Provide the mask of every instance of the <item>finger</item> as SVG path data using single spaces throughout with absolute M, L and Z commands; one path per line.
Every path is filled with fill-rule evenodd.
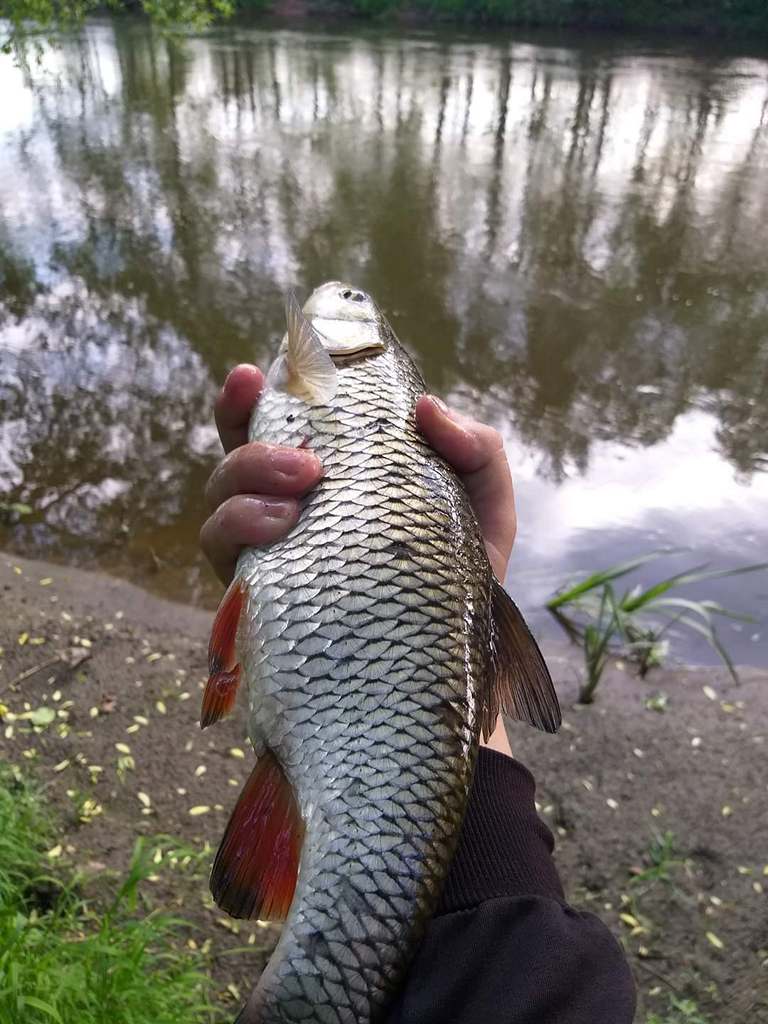
M 215 419 L 220 438 L 225 451 L 229 452 L 247 441 L 248 424 L 251 412 L 262 391 L 264 383 L 264 374 L 256 367 L 249 364 L 240 364 L 232 369 L 226 379 L 215 404 Z
M 217 575 L 225 584 L 230 582 L 233 576 L 238 555 L 243 547 L 272 543 L 286 534 L 298 522 L 299 508 L 297 501 L 291 498 L 279 498 L 263 495 L 235 495 L 221 504 L 204 524 L 200 533 L 200 543 L 203 551 Z
M 316 484 L 322 475 L 322 466 L 317 456 L 309 450 L 262 444 L 255 442 L 242 445 L 226 455 L 211 475 L 205 490 L 206 499 L 211 510 L 215 509 L 230 497 L 237 494 L 265 494 L 277 496 L 296 497 L 303 495 Z
M 495 429 L 472 420 L 448 409 L 441 401 L 433 396 L 422 396 L 416 404 L 416 418 L 419 428 L 435 450 L 445 458 L 461 477 L 476 515 L 496 574 L 503 580 L 516 533 L 516 519 L 512 479 L 501 436 Z

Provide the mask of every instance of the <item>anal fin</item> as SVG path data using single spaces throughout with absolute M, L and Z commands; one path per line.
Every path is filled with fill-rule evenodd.
M 546 732 L 556 732 L 561 723 L 561 711 L 549 671 L 539 649 L 518 608 L 495 578 L 492 582 L 493 651 L 492 675 L 482 708 L 482 733 L 487 738 L 493 730 L 499 712 L 528 723 Z
M 240 795 L 228 823 L 213 865 L 210 883 L 211 891 L 218 906 L 233 917 L 284 920 L 292 902 L 298 871 L 304 828 L 293 789 L 274 755 L 268 749 L 258 760 Z
M 218 721 L 232 710 L 239 683 L 240 667 L 237 661 L 236 646 L 237 632 L 244 605 L 246 591 L 243 581 L 236 578 L 226 591 L 215 617 L 208 649 L 208 661 L 209 677 L 203 696 L 200 722 L 202 730 Z

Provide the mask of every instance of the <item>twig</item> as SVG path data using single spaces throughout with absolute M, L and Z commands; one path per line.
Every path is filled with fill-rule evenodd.
M 665 976 L 649 967 L 646 962 L 640 960 L 636 961 L 637 966 L 643 969 L 648 973 L 653 976 L 666 985 L 677 995 L 683 995 L 682 990 L 680 989 Z
M 66 655 L 60 654 L 50 658 L 45 661 L 22 672 L 4 686 L 0 688 L 0 693 L 10 690 L 15 690 L 19 684 L 41 671 L 45 669 L 53 666 L 61 662 L 69 667 L 76 667 L 86 660 L 91 656 L 90 652 L 84 651 L 83 656 L 79 658 L 75 664 L 70 664 Z

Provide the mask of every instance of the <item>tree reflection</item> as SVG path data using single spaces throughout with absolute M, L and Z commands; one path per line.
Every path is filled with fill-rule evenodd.
M 596 439 L 648 446 L 667 438 L 681 412 L 698 405 L 718 416 L 721 454 L 744 476 L 767 468 L 768 220 L 768 96 L 756 70 L 722 59 L 638 59 L 602 50 L 569 51 L 486 43 L 228 30 L 179 46 L 125 19 L 63 43 L 54 70 L 19 70 L 19 90 L 34 98 L 34 117 L 4 135 L 0 251 L 3 420 L 23 426 L 4 447 L 0 468 L 11 496 L 39 510 L 13 539 L 26 552 L 79 548 L 84 558 L 192 562 L 200 487 L 212 454 L 203 443 L 214 382 L 239 358 L 265 359 L 282 326 L 282 295 L 334 276 L 350 277 L 372 290 L 421 361 L 433 388 L 453 393 L 465 386 L 507 407 L 509 427 L 540 458 L 540 472 L 554 479 L 587 466 Z M 199 585 L 195 566 L 185 583 Z

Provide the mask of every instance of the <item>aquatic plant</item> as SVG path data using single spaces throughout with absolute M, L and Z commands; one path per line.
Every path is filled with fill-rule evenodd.
M 715 621 L 717 616 L 748 622 L 755 621 L 751 616 L 729 610 L 712 600 L 694 600 L 674 595 L 679 588 L 695 583 L 768 569 L 768 562 L 712 572 L 705 564 L 670 576 L 648 587 L 637 585 L 618 595 L 613 583 L 664 553 L 654 552 L 591 574 L 557 592 L 547 603 L 547 607 L 574 642 L 583 648 L 585 663 L 585 678 L 579 694 L 580 703 L 591 703 L 607 663 L 612 656 L 622 655 L 635 665 L 640 677 L 644 679 L 652 668 L 662 665 L 669 654 L 674 629 L 685 629 L 703 636 L 725 664 L 733 679 L 737 679 L 736 669 L 716 630 Z

